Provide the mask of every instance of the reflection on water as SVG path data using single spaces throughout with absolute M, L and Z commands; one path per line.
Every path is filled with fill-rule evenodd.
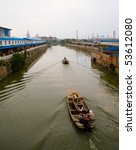
M 83 150 L 117 150 L 119 145 L 118 126 L 118 76 L 97 65 L 91 63 L 90 55 L 81 51 L 58 46 L 55 46 L 48 49 L 44 55 L 26 72 L 12 74 L 0 82 L 0 121 L 1 125 L 0 130 L 0 149 L 5 150 L 10 149 L 23 150 L 27 149 L 42 150 L 65 150 L 76 150 L 74 149 Z M 96 123 L 95 129 L 91 132 L 85 132 L 81 131 L 75 127 L 71 120 L 67 109 L 66 100 L 67 93 L 69 89 L 77 89 L 81 95 L 85 97 L 89 108 L 93 109 L 95 113 Z M 61 60 L 66 56 L 71 63 L 68 65 L 62 65 Z
M 116 74 L 112 72 L 107 69 L 106 69 L 103 67 L 97 64 L 93 63 L 91 65 L 93 69 L 95 69 L 99 71 L 99 73 L 98 73 L 100 76 L 100 78 L 111 86 L 113 86 L 118 89 L 117 90 L 119 89 L 119 76 Z

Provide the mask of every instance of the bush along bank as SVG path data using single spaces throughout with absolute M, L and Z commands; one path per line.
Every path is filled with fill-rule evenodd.
M 22 69 L 24 69 L 24 68 L 26 65 L 26 57 L 25 53 L 17 53 L 12 55 L 14 56 L 11 58 L 11 70 L 14 72 L 16 72 Z

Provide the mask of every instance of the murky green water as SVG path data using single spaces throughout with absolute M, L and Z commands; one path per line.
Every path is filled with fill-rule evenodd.
M 39 150 L 118 150 L 119 142 L 119 129 L 118 118 L 119 113 L 118 108 L 119 101 L 118 86 L 118 77 L 98 65 L 91 64 L 91 60 L 90 55 L 80 51 L 58 46 L 53 47 L 48 49 L 44 55 L 25 73 L 12 74 L 0 82 L 0 150 L 32 150 L 30 149 Z M 87 132 L 81 131 L 75 127 L 71 120 L 67 109 L 66 100 L 67 93 L 69 89 L 73 89 L 78 90 L 80 94 L 86 98 L 89 108 L 94 110 L 96 121 L 96 128 L 91 132 Z M 69 59 L 70 63 L 69 65 L 63 65 L 61 61 L 65 55 Z

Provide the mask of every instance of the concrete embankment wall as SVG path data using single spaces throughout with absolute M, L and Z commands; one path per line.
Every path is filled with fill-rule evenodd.
M 40 46 L 28 49 L 27 51 L 26 49 L 27 55 L 27 61 L 26 59 L 27 63 L 28 67 L 30 65 L 34 62 L 35 62 L 37 58 L 39 58 L 45 51 L 46 53 L 46 51 L 49 46 L 50 45 L 46 44 L 41 46 Z
M 92 60 L 93 61 L 95 57 L 95 63 L 97 63 L 103 66 L 116 73 L 119 74 L 119 57 L 115 56 L 113 56 L 103 53 L 99 52 L 95 53 L 97 52 L 91 52 Z
M 70 44 L 66 44 L 67 47 L 69 47 L 82 50 L 89 52 L 93 51 L 92 50 L 92 47 L 83 45 Z
M 111 55 L 100 52 L 98 51 L 100 51 L 99 47 L 94 47 L 82 45 L 72 44 L 66 44 L 66 46 L 73 48 L 79 49 L 85 51 L 89 52 L 91 55 L 92 61 L 95 57 L 95 60 L 96 58 L 95 63 L 97 63 L 103 66 L 116 73 L 119 74 L 119 57 L 115 56 L 111 56 Z
M 45 52 L 49 46 L 47 45 L 49 44 L 44 44 L 46 45 L 43 45 L 35 47 L 30 48 L 23 51 L 21 52 L 26 52 L 27 59 L 26 60 L 27 65 L 29 66 Z M 0 60 L 0 80 L 7 76 L 8 74 L 12 72 L 11 67 L 11 61 L 12 55 L 7 55 L 9 56 L 1 57 Z

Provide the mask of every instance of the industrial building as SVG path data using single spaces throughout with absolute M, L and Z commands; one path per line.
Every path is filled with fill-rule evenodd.
M 11 36 L 10 31 L 13 30 L 8 28 L 2 27 L 0 27 L 0 37 L 10 37 Z

